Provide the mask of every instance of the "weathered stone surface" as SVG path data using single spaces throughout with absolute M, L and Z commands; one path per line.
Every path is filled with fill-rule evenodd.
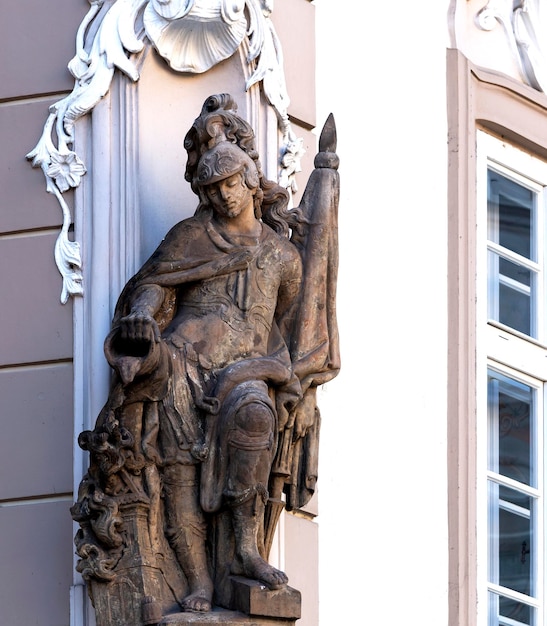
M 337 256 L 338 161 L 334 123 L 330 117 L 323 131 L 313 173 L 298 208 L 287 210 L 288 192 L 263 177 L 250 125 L 237 115 L 235 103 L 228 94 L 209 97 L 185 138 L 188 160 L 185 177 L 200 200 L 195 215 L 174 226 L 152 256 L 126 285 L 119 299 L 104 353 L 113 370 L 112 387 L 93 431 L 82 432 L 78 443 L 91 454 L 89 469 L 81 484 L 71 515 L 81 525 L 75 541 L 80 560 L 77 567 L 89 584 L 99 626 L 150 626 L 158 624 L 248 624 L 294 623 L 300 616 L 300 593 L 289 587 L 287 575 L 267 562 L 271 542 L 281 510 L 302 507 L 313 494 L 316 480 L 320 417 L 316 401 L 316 387 L 337 376 L 339 361 L 335 308 Z
M 287 619 L 260 617 L 243 615 L 242 613 L 217 608 L 210 612 L 206 613 L 181 613 L 172 615 L 165 618 L 160 622 L 161 626 L 191 626 L 195 625 L 204 626 L 272 626 L 276 625 L 287 626 L 294 626 L 295 620 L 291 619 Z
M 253 581 L 240 577 L 232 577 L 233 597 L 233 604 L 240 611 L 249 615 L 278 617 L 288 619 L 299 619 L 301 615 L 301 593 L 287 585 L 279 589 L 270 590 L 257 581 Z

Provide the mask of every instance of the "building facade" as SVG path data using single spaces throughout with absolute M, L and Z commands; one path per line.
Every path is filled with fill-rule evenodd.
M 322 428 L 318 493 L 307 509 L 283 517 L 273 558 L 286 569 L 292 585 L 303 591 L 302 626 L 405 622 L 453 626 L 539 624 L 546 623 L 544 434 L 546 365 L 547 122 L 544 3 L 482 0 L 342 6 L 325 0 L 281 0 L 263 7 L 283 50 L 267 94 L 263 83 L 247 84 L 252 75 L 240 50 L 200 74 L 170 68 L 154 45 L 138 46 L 88 13 L 102 10 L 141 38 L 142 18 L 122 13 L 132 2 L 28 1 L 5 6 L 0 31 L 1 235 L 2 335 L 0 373 L 3 436 L 0 440 L 0 624 L 48 626 L 93 626 L 93 613 L 74 565 L 73 527 L 69 510 L 87 461 L 75 442 L 79 432 L 92 424 L 105 397 L 109 376 L 101 348 L 120 287 L 153 249 L 173 221 L 193 212 L 183 183 L 183 135 L 209 93 L 231 91 L 260 135 L 261 158 L 269 175 L 285 177 L 297 204 L 314 161 L 318 131 L 331 111 L 337 124 L 341 182 L 338 310 L 342 357 L 341 374 L 319 392 Z M 44 132 L 58 150 L 64 134 L 54 126 L 63 115 L 74 118 L 73 164 L 59 161 L 49 176 L 69 171 L 66 192 L 48 194 L 38 153 L 31 154 Z M 114 63 L 105 62 L 88 101 L 76 99 L 77 66 L 66 67 L 79 48 L 89 54 L 100 24 Z M 278 148 L 290 145 L 289 166 L 279 171 Z

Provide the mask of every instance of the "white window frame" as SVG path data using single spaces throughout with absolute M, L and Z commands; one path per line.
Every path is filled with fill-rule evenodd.
M 536 601 L 527 602 L 538 608 L 537 626 L 545 622 L 545 572 L 547 559 L 544 553 L 545 536 L 547 531 L 545 521 L 545 473 L 544 429 L 546 408 L 547 370 L 547 333 L 545 300 L 547 271 L 544 254 L 547 247 L 546 227 L 547 163 L 531 154 L 507 142 L 478 129 L 477 134 L 477 346 L 477 522 L 477 536 L 478 624 L 488 624 L 488 592 L 500 593 L 521 601 L 519 594 L 508 594 L 502 589 L 488 583 L 488 550 L 489 544 L 487 510 L 489 480 L 498 480 L 488 469 L 487 371 L 492 370 L 528 385 L 537 390 L 537 450 L 544 452 L 537 457 L 537 489 L 531 489 L 531 495 L 540 497 L 542 501 L 537 513 L 538 534 L 537 553 L 542 561 L 537 568 L 537 588 Z M 487 169 L 493 169 L 538 193 L 537 220 L 535 224 L 538 234 L 537 262 L 528 262 L 534 270 L 540 271 L 537 287 L 537 335 L 535 339 L 488 318 L 488 250 L 496 248 L 488 241 L 487 220 Z M 511 620 L 507 620 L 507 626 L 511 626 Z
M 490 158 L 488 162 L 488 169 L 498 173 L 508 179 L 530 190 L 536 194 L 537 201 L 533 214 L 532 225 L 535 238 L 532 242 L 531 258 L 524 257 L 512 251 L 489 239 L 487 241 L 487 249 L 502 258 L 528 269 L 530 273 L 538 278 L 534 283 L 535 288 L 533 292 L 531 287 L 527 287 L 509 278 L 502 282 L 530 296 L 531 316 L 531 336 L 540 340 L 545 334 L 545 324 L 541 324 L 544 309 L 543 302 L 544 282 L 542 269 L 544 265 L 544 248 L 537 242 L 544 230 L 544 213 L 541 209 L 542 199 L 544 192 L 544 187 L 533 180 L 525 177 L 513 169 L 510 169 Z M 492 281 L 489 283 L 489 300 L 494 300 L 498 309 L 497 290 L 492 289 Z
M 544 441 L 545 391 L 546 386 L 544 381 L 538 380 L 498 363 L 490 362 L 487 370 L 494 376 L 498 374 L 524 384 L 534 390 L 534 410 L 532 430 L 535 444 L 532 448 L 531 453 L 535 476 L 529 482 L 534 483 L 526 487 L 521 483 L 486 468 L 486 480 L 487 484 L 513 488 L 535 500 L 537 504 L 529 514 L 532 525 L 537 531 L 535 535 L 535 543 L 531 557 L 534 561 L 534 583 L 536 587 L 536 594 L 529 597 L 495 583 L 489 581 L 487 576 L 486 585 L 487 591 L 528 605 L 537 609 L 537 617 L 536 626 L 543 624 L 545 590 L 544 589 L 544 570 L 545 564 L 544 551 L 545 529 L 545 498 L 544 457 L 541 453 Z M 510 619 L 504 619 L 499 622 L 501 626 L 520 626 L 520 623 Z M 487 558 L 491 561 L 497 561 L 498 555 L 489 554 Z M 486 540 L 489 546 L 491 538 L 487 536 Z M 486 502 L 482 501 L 482 509 Z M 491 507 L 492 503 L 487 500 Z

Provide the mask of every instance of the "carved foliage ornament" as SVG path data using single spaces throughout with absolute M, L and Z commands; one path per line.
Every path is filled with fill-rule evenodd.
M 75 86 L 70 94 L 50 107 L 42 135 L 36 146 L 27 156 L 34 167 L 40 167 L 45 175 L 47 192 L 56 196 L 63 214 L 63 225 L 55 247 L 55 260 L 63 279 L 61 302 L 66 303 L 69 297 L 83 293 L 79 242 L 69 240 L 68 233 L 71 222 L 71 212 L 62 194 L 68 189 L 77 187 L 87 170 L 83 162 L 73 149 L 75 121 L 89 112 L 108 93 L 115 71 L 119 70 L 136 82 L 139 78 L 139 73 L 131 55 L 140 52 L 149 41 L 174 70 L 182 72 L 202 73 L 231 56 L 246 40 L 247 44 L 247 60 L 252 72 L 245 86 L 247 90 L 259 82 L 269 102 L 275 111 L 283 138 L 279 178 L 282 185 L 292 191 L 296 190 L 294 176 L 300 169 L 300 159 L 303 153 L 302 140 L 296 138 L 291 128 L 287 112 L 289 100 L 285 84 L 281 46 L 270 18 L 274 0 L 89 0 L 91 7 L 78 29 L 76 40 L 76 55 L 67 66 L 75 79 Z
M 475 19 L 477 26 L 483 30 L 490 31 L 501 24 L 513 55 L 519 67 L 522 78 L 527 84 L 540 91 L 547 93 L 547 59 L 544 49 L 540 42 L 545 28 L 541 21 L 541 16 L 537 0 L 522 0 L 515 2 L 511 0 L 490 0 L 478 13 Z

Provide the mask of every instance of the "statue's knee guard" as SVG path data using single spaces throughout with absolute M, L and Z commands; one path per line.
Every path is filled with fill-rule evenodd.
M 266 493 L 271 465 L 275 451 L 276 431 L 276 415 L 274 406 L 269 397 L 267 384 L 262 381 L 252 380 L 234 386 L 223 400 L 221 410 L 216 423 L 217 429 L 213 440 L 212 453 L 202 467 L 201 505 L 205 511 L 217 511 L 223 500 L 232 505 L 249 501 L 257 492 L 261 496 Z
M 273 442 L 273 436 L 275 424 L 275 417 L 270 406 L 260 401 L 253 400 L 241 406 L 235 413 L 233 417 L 233 428 L 230 433 L 229 440 L 230 445 L 236 448 L 246 450 L 255 450 L 270 449 Z

